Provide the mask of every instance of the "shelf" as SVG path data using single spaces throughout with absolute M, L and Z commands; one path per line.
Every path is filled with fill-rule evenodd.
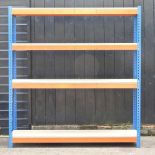
M 12 15 L 17 16 L 136 16 L 138 14 L 138 10 L 137 8 L 133 8 L 129 7 L 131 8 L 12 8 Z
M 12 46 L 12 50 L 16 51 L 33 50 L 65 50 L 97 50 L 127 50 L 134 51 L 138 48 L 136 43 L 13 43 Z
M 13 147 L 12 143 L 136 143 L 136 147 L 140 147 L 140 143 L 141 109 L 141 27 L 142 21 L 141 17 L 142 13 L 141 10 L 141 6 L 137 7 L 123 8 L 12 8 L 11 5 L 8 9 L 8 39 L 9 75 L 9 133 L 9 147 Z M 16 91 L 13 91 L 13 89 L 138 89 L 135 91 L 133 91 L 133 126 L 132 128 L 136 130 L 45 130 L 13 130 L 18 128 L 17 125 L 17 107 L 16 100 L 17 96 Z M 126 51 L 135 52 L 133 55 L 133 79 L 16 79 L 16 51 L 21 52 L 28 51 L 45 51 L 50 51 L 84 51 L 84 50 L 91 51 L 115 51 L 113 52 Z M 133 24 L 134 26 L 133 30 L 134 34 L 133 43 L 16 43 L 16 16 L 134 16 Z M 12 51 L 15 51 L 13 54 Z
M 136 143 L 137 131 L 135 130 L 15 130 L 12 132 L 13 142 L 14 143 Z
M 137 87 L 137 80 L 135 79 L 13 79 L 12 82 L 12 88 L 17 89 L 136 89 Z

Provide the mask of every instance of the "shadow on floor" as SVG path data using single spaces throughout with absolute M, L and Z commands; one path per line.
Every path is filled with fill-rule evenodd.
M 105 148 L 112 147 L 123 147 L 121 148 L 126 147 L 135 147 L 135 144 L 128 143 L 124 144 L 120 143 L 114 144 L 98 144 L 94 143 L 88 144 L 81 144 L 83 143 L 79 144 L 75 144 L 71 143 L 63 144 L 58 143 L 56 144 L 14 144 L 14 148 L 22 148 L 20 147 L 24 148 L 28 148 L 26 147 L 32 148 L 30 147 L 37 148 L 63 148 L 65 147 L 70 148 L 74 148 L 72 147 L 77 148 L 83 148 L 87 147 L 87 148 L 91 147 L 90 148 L 94 147 L 95 148 L 100 147 L 98 148 L 103 147 L 107 147 Z

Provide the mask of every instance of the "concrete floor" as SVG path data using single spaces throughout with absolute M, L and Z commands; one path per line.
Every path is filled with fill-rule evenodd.
M 34 154 L 41 155 L 87 155 L 155 155 L 155 137 L 142 137 L 142 147 L 139 149 L 135 148 L 135 146 L 133 145 L 121 144 L 109 144 L 111 145 L 103 144 L 78 144 L 49 144 L 40 145 L 42 144 L 34 145 L 17 145 L 12 149 L 8 149 L 7 146 L 7 138 L 0 138 L 0 155 L 36 155 Z

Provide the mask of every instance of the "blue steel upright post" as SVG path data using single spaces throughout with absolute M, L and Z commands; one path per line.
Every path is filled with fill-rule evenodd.
M 136 53 L 137 53 L 137 78 L 138 82 L 137 95 L 137 119 L 136 123 L 137 135 L 137 147 L 139 148 L 141 145 L 140 139 L 141 133 L 141 38 L 142 22 L 142 15 L 141 6 L 139 6 L 138 9 L 137 24 L 137 39 L 138 49 Z
M 14 89 L 13 92 L 13 129 L 16 130 L 17 128 L 17 109 L 16 94 L 16 89 Z M 16 16 L 12 16 L 13 20 L 13 38 L 12 36 L 13 40 L 13 43 L 17 42 L 16 41 Z M 13 79 L 16 79 L 16 52 L 13 52 Z
M 11 148 L 13 144 L 12 142 L 12 138 L 13 122 L 13 117 L 12 119 L 13 111 L 13 97 L 12 82 L 12 78 L 13 74 L 12 70 L 13 64 L 12 49 L 12 8 L 10 5 L 8 8 L 8 58 L 9 58 L 8 62 L 9 70 L 8 69 L 9 75 L 8 81 L 9 85 L 9 147 Z

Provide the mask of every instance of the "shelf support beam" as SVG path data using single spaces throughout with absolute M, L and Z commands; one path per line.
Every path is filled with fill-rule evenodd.
M 13 89 L 137 89 L 137 80 L 135 79 L 13 79 L 12 84 Z
M 86 50 L 96 50 L 100 51 L 105 50 L 109 51 L 113 50 L 117 51 L 124 50 L 130 51 L 134 51 L 138 49 L 138 47 L 136 43 L 13 43 L 12 46 L 12 50 L 20 52 L 24 50 L 24 51 L 29 50 L 34 51 L 38 50 L 37 51 L 47 50 L 52 51 L 59 51 L 63 50 L 68 51 L 77 50 L 81 51 Z
M 12 10 L 13 15 L 18 16 L 136 16 L 138 11 L 136 7 L 131 8 L 131 7 L 127 8 L 13 8 L 13 12 Z

